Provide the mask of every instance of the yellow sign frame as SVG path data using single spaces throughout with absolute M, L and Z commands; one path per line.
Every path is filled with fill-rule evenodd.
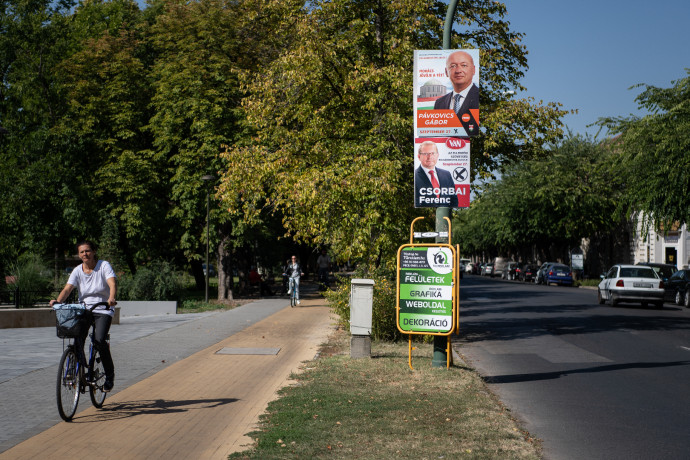
M 397 253 L 396 270 L 396 326 L 401 333 L 408 335 L 408 359 L 409 367 L 413 369 L 411 360 L 412 358 L 412 350 L 417 348 L 412 346 L 412 335 L 426 335 L 447 336 L 447 346 L 446 350 L 447 358 L 447 369 L 452 362 L 451 335 L 459 331 L 459 308 L 460 288 L 458 267 L 459 253 L 459 244 L 455 247 L 450 244 L 450 235 L 452 235 L 451 222 L 448 217 L 444 217 L 448 226 L 448 244 L 442 243 L 434 243 L 428 244 L 414 243 L 414 224 L 420 220 L 424 219 L 424 217 L 417 217 L 412 222 L 410 228 L 410 243 L 400 246 Z M 417 247 L 423 248 L 440 247 L 449 249 L 453 255 L 452 282 L 452 326 L 448 332 L 409 331 L 403 330 L 400 326 L 400 289 L 401 253 L 404 248 Z

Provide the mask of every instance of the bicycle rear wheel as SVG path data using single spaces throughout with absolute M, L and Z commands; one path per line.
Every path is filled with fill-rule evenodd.
M 57 378 L 56 393 L 58 410 L 62 419 L 66 421 L 71 421 L 76 411 L 80 394 L 79 388 L 78 359 L 74 348 L 71 346 L 64 351 L 60 361 Z
M 102 408 L 107 393 L 103 391 L 103 386 L 105 382 L 105 372 L 100 354 L 98 350 L 94 350 L 89 363 L 89 374 L 90 378 L 89 391 L 92 404 L 97 408 Z
M 295 283 L 293 278 L 290 278 L 288 284 L 289 288 L 290 302 L 290 306 L 293 307 L 296 305 L 296 296 Z

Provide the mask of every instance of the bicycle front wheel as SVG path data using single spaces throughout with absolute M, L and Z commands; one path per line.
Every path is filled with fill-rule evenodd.
M 105 382 L 105 372 L 100 354 L 98 350 L 94 350 L 89 363 L 89 374 L 90 378 L 89 389 L 90 397 L 93 405 L 97 408 L 102 408 L 107 393 L 102 390 Z
M 76 411 L 80 394 L 79 388 L 78 359 L 74 348 L 70 346 L 64 351 L 60 361 L 57 378 L 56 392 L 57 404 L 59 413 L 62 419 L 66 421 L 71 421 Z

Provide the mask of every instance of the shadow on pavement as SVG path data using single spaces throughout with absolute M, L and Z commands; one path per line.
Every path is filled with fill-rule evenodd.
M 142 415 L 148 415 L 177 413 L 217 407 L 232 403 L 239 400 L 235 398 L 221 398 L 217 399 L 179 400 L 181 401 L 157 399 L 159 400 L 149 400 L 118 402 L 108 405 L 107 401 L 103 408 L 95 413 L 73 418 L 73 423 L 89 423 L 99 421 L 115 420 Z
M 641 369 L 660 368 L 678 366 L 685 366 L 690 364 L 690 361 L 676 361 L 672 362 L 666 362 L 656 363 L 652 362 L 644 363 L 632 363 L 609 365 L 597 366 L 578 369 L 539 373 L 530 373 L 482 377 L 486 383 L 497 384 L 514 383 L 555 379 L 572 374 L 607 372 L 630 369 Z

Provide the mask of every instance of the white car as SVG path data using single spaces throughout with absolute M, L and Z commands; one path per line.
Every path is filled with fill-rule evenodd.
M 651 267 L 636 265 L 625 265 L 619 264 L 612 267 L 606 275 L 602 275 L 602 280 L 598 286 L 598 303 L 602 304 L 609 301 L 612 307 L 621 302 L 628 302 L 641 303 L 643 307 L 650 303 L 662 309 L 664 298 L 664 283 Z

